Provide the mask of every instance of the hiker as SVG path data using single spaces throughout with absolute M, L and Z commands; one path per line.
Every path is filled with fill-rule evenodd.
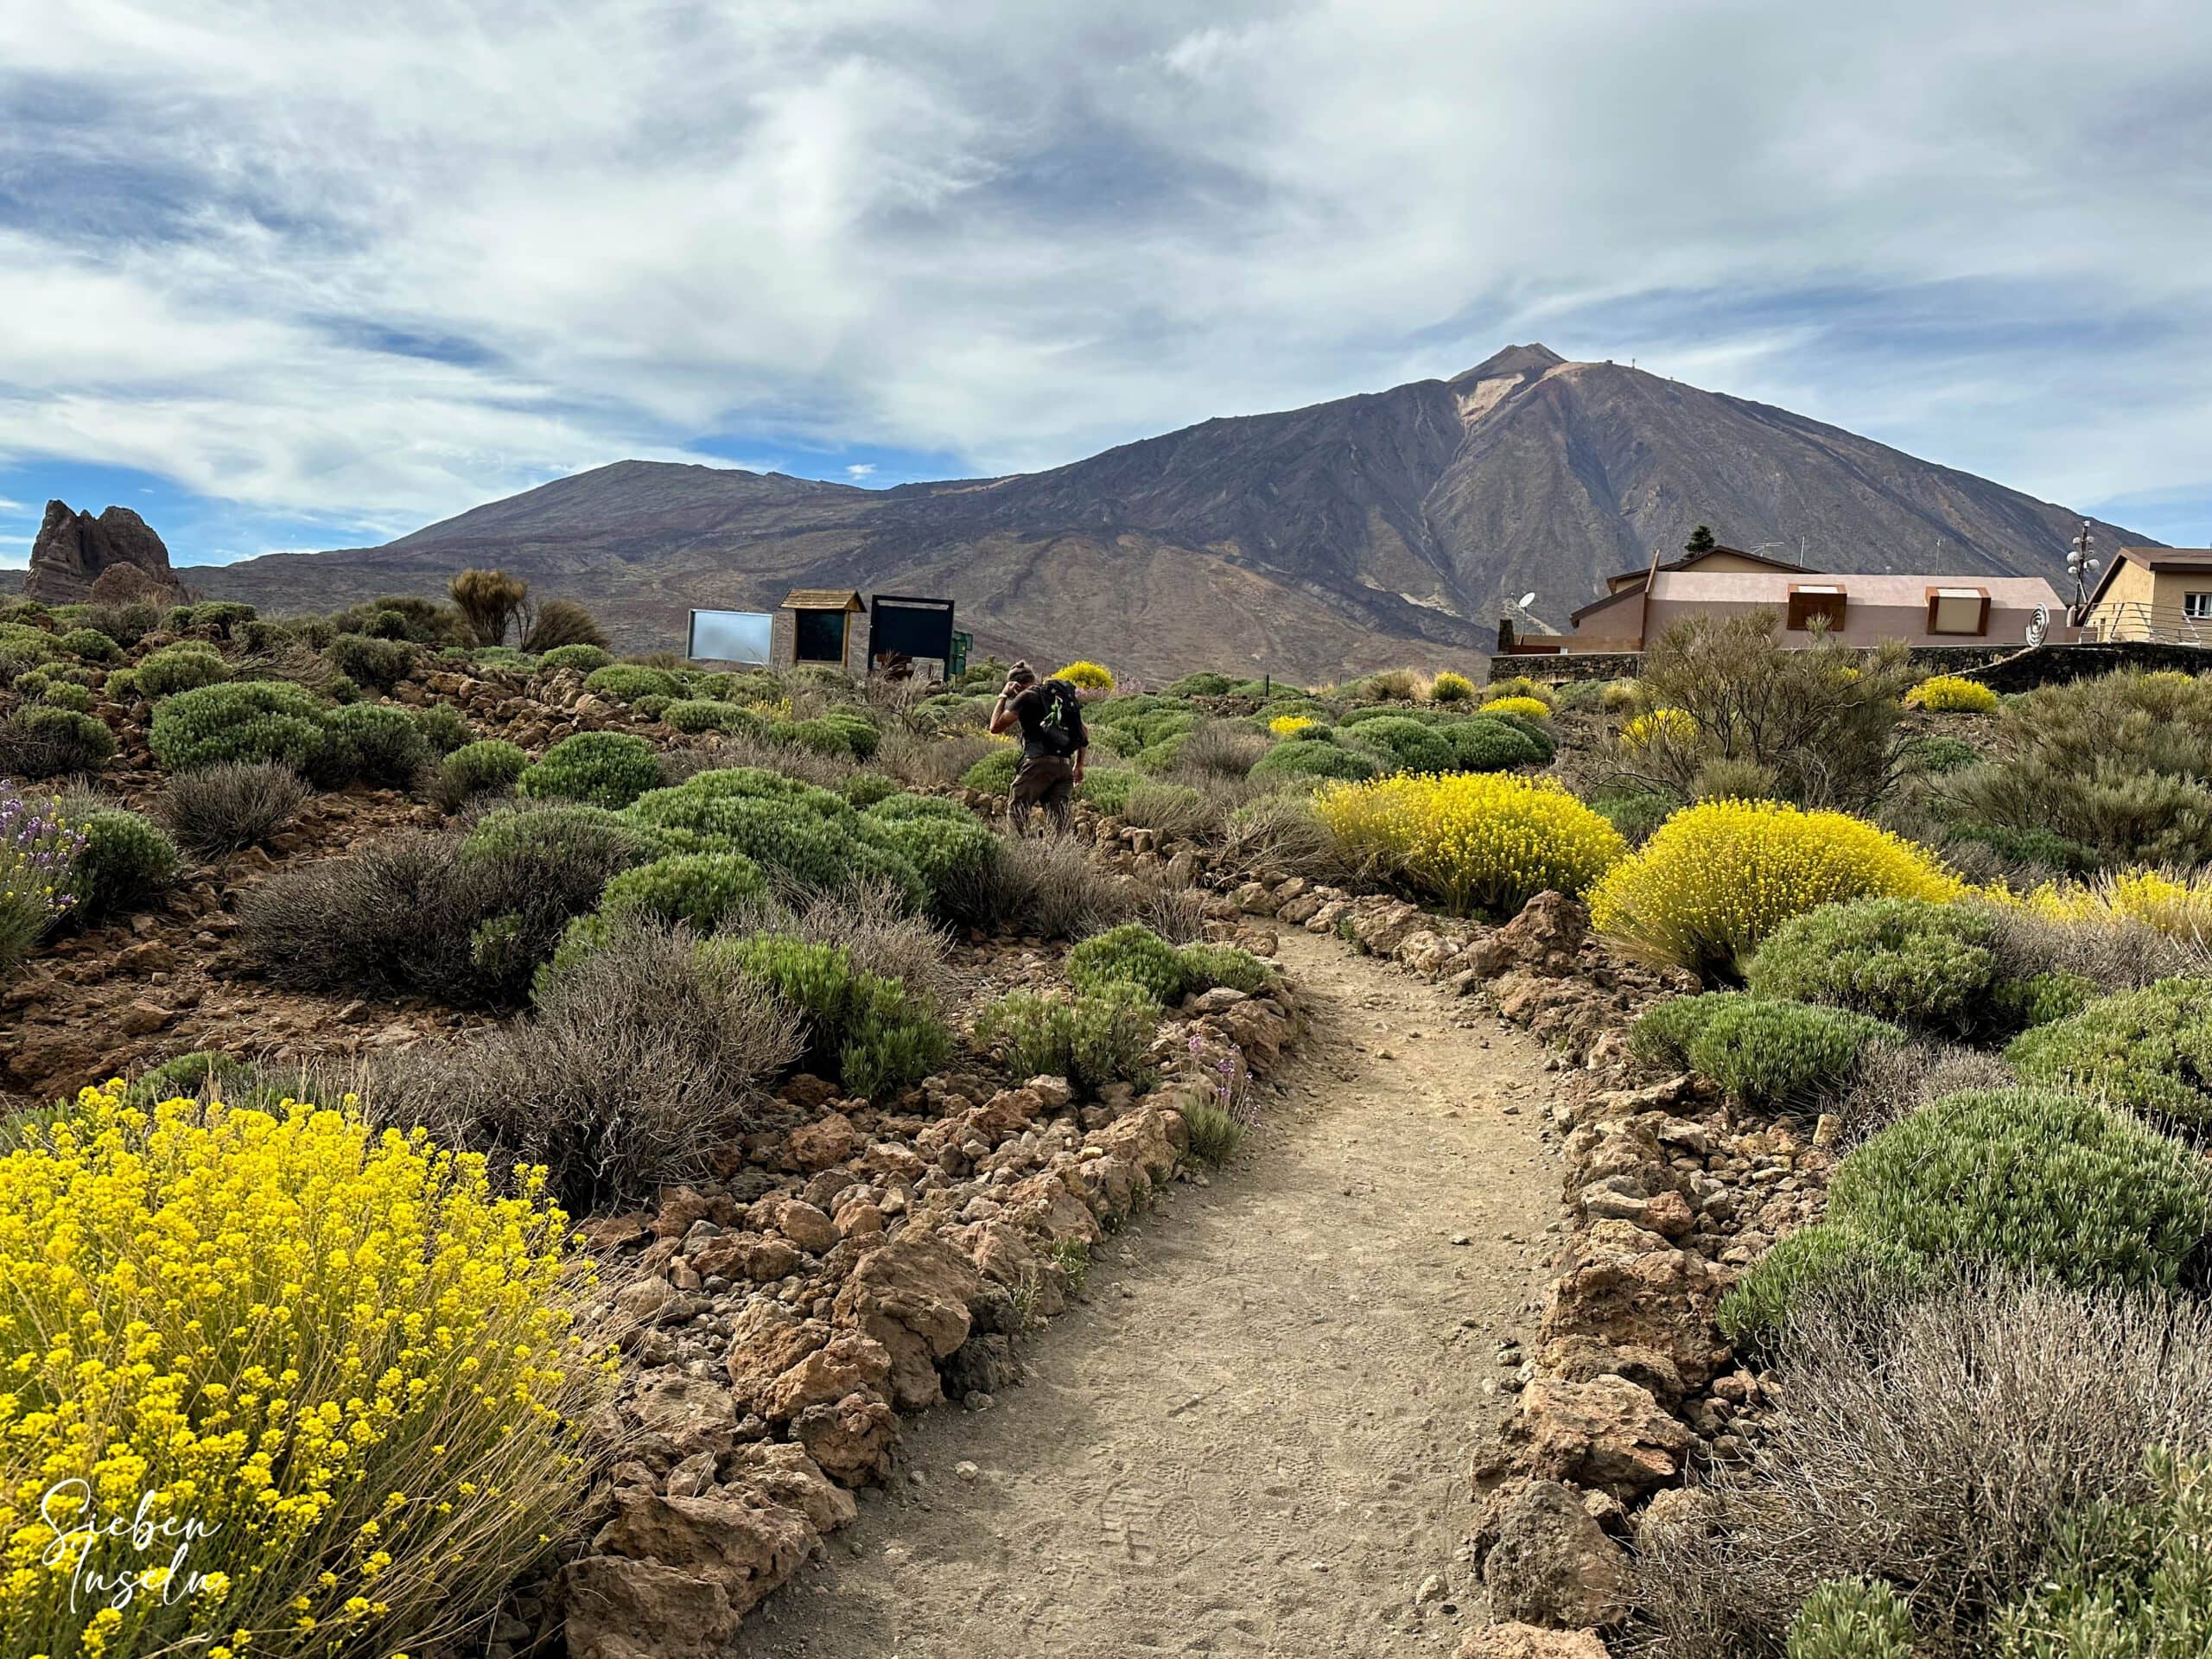
M 1026 835 L 1033 807 L 1042 806 L 1054 833 L 1064 833 L 1069 823 L 1073 788 L 1083 781 L 1088 740 L 1075 687 L 1058 677 L 1040 681 L 1027 662 L 1017 662 L 1010 670 L 990 717 L 988 730 L 997 735 L 1020 724 L 1023 753 L 1008 796 L 1008 812 L 1015 835 Z

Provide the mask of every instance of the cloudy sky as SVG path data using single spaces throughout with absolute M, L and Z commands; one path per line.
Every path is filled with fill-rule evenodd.
M 1211 416 L 1290 406 L 1465 368 L 1507 342 L 1533 340 L 1793 408 L 2171 540 L 2212 541 L 2212 11 L 2202 0 L 1667 0 L 913 2 L 903 0 L 0 1 L 0 563 L 22 563 L 44 499 L 138 507 L 188 562 L 375 541 L 552 476 L 628 455 L 716 461 L 874 485 L 1043 467 Z

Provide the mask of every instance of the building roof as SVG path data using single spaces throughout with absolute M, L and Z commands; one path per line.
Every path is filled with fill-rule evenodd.
M 1815 583 L 1796 582 L 1789 572 L 1744 571 L 1675 571 L 1655 575 L 1651 596 L 1673 602 L 1785 605 L 1793 587 L 1840 588 L 1847 599 L 1861 604 L 1917 607 L 1925 605 L 1931 589 L 1967 588 L 1986 591 L 1994 605 L 2006 607 L 2058 606 L 2061 601 L 2051 584 L 2042 577 L 1929 573 L 1815 573 Z
M 791 592 L 781 603 L 781 608 L 854 612 L 861 611 L 864 608 L 861 596 L 855 590 L 802 590 Z
M 2119 547 L 2107 563 L 2090 595 L 2090 603 L 2097 602 L 2123 563 L 2133 563 L 2154 573 L 2212 569 L 2212 548 L 2179 548 L 2151 545 Z
M 1624 585 L 1642 581 L 1657 572 L 1670 572 L 1688 569 L 1712 557 L 1723 555 L 1752 561 L 1777 570 L 1802 573 L 1811 569 L 1764 554 L 1715 543 L 1713 547 L 1684 554 L 1674 559 L 1622 572 L 1606 579 L 1608 587 L 1614 594 L 1624 590 Z

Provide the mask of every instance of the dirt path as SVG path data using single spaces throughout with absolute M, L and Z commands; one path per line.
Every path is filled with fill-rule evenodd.
M 1549 1080 L 1540 1046 L 1491 1016 L 1330 941 L 1287 930 L 1282 956 L 1314 1024 L 1236 1163 L 1204 1188 L 1179 1183 L 1160 1207 L 1100 1248 L 1084 1302 L 1039 1336 L 1027 1381 L 980 1414 L 942 1409 L 912 1426 L 894 1486 L 863 1500 L 861 1521 L 747 1623 L 741 1659 L 1117 1659 L 1142 1655 L 1375 1656 L 1450 1650 L 1479 1609 L 1456 1551 L 1468 1527 L 1465 1454 L 1497 1413 L 1500 1344 L 1530 1338 L 1560 1209 L 1538 1130 Z

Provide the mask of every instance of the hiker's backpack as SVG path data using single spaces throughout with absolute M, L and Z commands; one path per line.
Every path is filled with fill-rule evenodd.
M 1072 755 L 1078 747 L 1077 734 L 1081 729 L 1080 706 L 1075 689 L 1068 681 L 1056 677 L 1043 681 L 1040 689 L 1045 704 L 1038 738 L 1049 753 L 1060 756 Z

